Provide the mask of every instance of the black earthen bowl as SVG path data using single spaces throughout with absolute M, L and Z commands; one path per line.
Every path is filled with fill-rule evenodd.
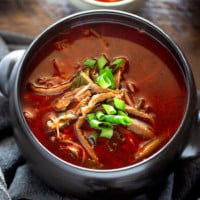
M 11 118 L 16 139 L 23 155 L 35 173 L 45 182 L 57 191 L 67 194 L 69 193 L 85 199 L 100 199 L 123 195 L 136 194 L 149 189 L 149 187 L 164 180 L 178 160 L 181 159 L 182 153 L 186 146 L 191 134 L 196 134 L 196 132 L 192 132 L 193 128 L 197 126 L 198 111 L 197 104 L 196 89 L 191 70 L 183 54 L 179 48 L 167 34 L 150 22 L 142 18 L 132 14 L 120 11 L 108 10 L 96 10 L 77 13 L 69 16 L 52 25 L 36 38 L 26 51 L 15 51 L 6 56 L 0 63 L 0 90 L 9 98 Z M 31 131 L 23 115 L 20 100 L 20 85 L 23 77 L 27 62 L 37 48 L 41 48 L 43 42 L 59 32 L 64 28 L 69 29 L 74 26 L 95 21 L 101 21 L 121 23 L 142 29 L 152 35 L 170 50 L 177 60 L 181 67 L 183 72 L 188 94 L 186 110 L 182 121 L 177 131 L 167 144 L 156 153 L 140 163 L 124 168 L 113 170 L 92 170 L 72 165 L 60 159 L 51 153 L 43 146 L 39 142 Z

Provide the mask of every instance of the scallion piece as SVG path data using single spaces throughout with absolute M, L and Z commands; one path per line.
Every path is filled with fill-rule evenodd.
M 102 104 L 102 106 L 105 110 L 108 115 L 113 115 L 117 113 L 117 112 L 114 107 L 108 104 Z
M 96 114 L 96 118 L 101 121 L 104 120 L 105 117 L 104 116 L 105 114 L 101 111 L 97 111 Z
M 93 132 L 89 135 L 90 140 L 91 138 L 95 145 L 98 137 L 98 133 L 95 131 Z
M 109 78 L 106 74 L 105 72 L 105 74 L 101 74 L 101 75 L 97 77 L 97 81 L 98 85 L 102 87 L 103 88 L 108 88 L 112 86 L 111 80 Z
M 114 100 L 114 104 L 115 108 L 119 109 L 120 110 L 125 110 L 125 102 L 123 100 L 116 98 L 112 99 Z
M 123 65 L 124 60 L 120 58 L 116 59 L 111 63 L 111 66 L 115 65 L 115 68 L 112 70 L 115 71 L 120 67 Z
M 97 76 L 97 81 L 98 85 L 102 87 L 102 88 L 106 88 L 115 89 L 115 81 L 112 71 L 109 67 L 104 68 L 106 69 L 101 70 L 101 71 L 98 77 Z
M 120 110 L 118 110 L 118 115 L 124 116 L 128 116 L 128 113 L 124 112 Z
M 102 55 L 98 58 L 97 63 L 99 70 L 102 70 L 105 66 L 108 61 L 107 60 L 105 56 L 103 55 Z
M 90 121 L 96 118 L 95 113 L 88 113 L 87 116 L 88 120 Z
M 94 67 L 97 61 L 94 59 L 89 58 L 85 60 L 84 65 L 92 67 Z
M 105 137 L 109 139 L 113 136 L 113 128 L 102 128 L 101 131 L 100 137 Z
M 105 128 L 112 128 L 113 127 L 111 123 L 107 122 L 103 122 L 95 119 L 91 120 L 90 119 L 89 123 L 92 128 L 100 129 Z
M 127 117 L 129 116 L 114 115 L 105 115 L 105 122 L 108 122 L 114 124 L 130 125 L 131 125 L 132 121 L 131 118 Z
M 90 120 L 89 123 L 91 127 L 99 129 L 100 127 L 98 126 L 102 123 L 100 121 L 93 119 L 94 120 Z

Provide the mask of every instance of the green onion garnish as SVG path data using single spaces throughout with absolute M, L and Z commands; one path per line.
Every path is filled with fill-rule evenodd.
M 115 68 L 112 70 L 115 71 L 124 64 L 123 63 L 124 60 L 120 58 L 117 59 L 116 59 L 111 63 L 111 67 L 113 65 L 115 65 Z
M 105 110 L 107 114 L 112 115 L 116 114 L 117 112 L 114 107 L 108 104 L 102 104 L 102 106 Z
M 87 114 L 88 122 L 91 128 L 97 129 L 101 130 L 100 137 L 105 137 L 110 139 L 113 135 L 114 129 L 114 124 L 130 125 L 132 124 L 132 120 L 125 111 L 125 101 L 122 100 L 117 98 L 113 98 L 114 105 L 106 104 L 102 104 L 103 109 L 105 110 L 100 110 L 95 113 L 89 113 Z M 100 87 L 105 88 L 115 89 L 115 78 L 113 73 L 124 64 L 124 59 L 120 58 L 116 59 L 109 65 L 108 61 L 104 55 L 101 55 L 97 60 L 90 58 L 86 59 L 84 63 L 85 66 L 90 66 L 86 68 L 90 71 L 89 67 L 92 67 L 97 66 L 99 70 L 98 69 L 98 73 L 97 79 L 95 76 L 95 81 Z M 98 138 L 98 134 L 95 130 L 89 137 L 90 138 L 94 141 L 96 142 L 97 136 Z M 138 108 L 140 108 L 142 103 L 141 101 L 139 105 L 138 103 Z
M 100 137 L 105 137 L 109 139 L 113 136 L 113 129 L 111 128 L 102 128 L 101 131 Z
M 130 125 L 132 122 L 131 118 L 127 117 L 129 116 L 114 115 L 105 115 L 105 122 L 107 122 L 115 124 Z
M 115 81 L 112 71 L 109 67 L 104 68 L 106 69 L 101 70 L 101 71 L 98 77 L 97 76 L 97 81 L 98 85 L 102 87 L 102 88 L 106 88 L 115 89 Z
M 118 115 L 124 116 L 128 116 L 128 113 L 124 112 L 120 110 L 118 110 Z
M 90 126 L 97 129 L 108 128 L 112 128 L 113 127 L 111 123 L 107 122 L 103 122 L 95 119 L 89 121 Z
M 94 59 L 89 58 L 85 60 L 84 65 L 92 67 L 94 67 L 97 61 Z
M 95 131 L 93 132 L 89 135 L 89 138 L 93 140 L 93 141 L 95 145 L 98 137 L 98 133 Z
M 102 87 L 103 88 L 108 88 L 112 86 L 111 80 L 109 78 L 106 74 L 107 73 L 103 74 L 105 73 L 101 74 L 101 75 L 97 77 L 97 81 L 98 85 Z
M 112 99 L 114 100 L 114 104 L 115 108 L 119 109 L 120 110 L 125 110 L 125 102 L 123 100 L 116 98 Z
M 97 63 L 99 70 L 102 70 L 108 61 L 107 60 L 105 56 L 103 55 L 102 55 L 98 58 Z
M 96 114 L 96 118 L 101 121 L 104 120 L 105 116 L 104 118 L 105 114 L 101 111 L 97 111 Z
M 87 116 L 88 120 L 90 121 L 96 118 L 95 113 L 88 113 Z

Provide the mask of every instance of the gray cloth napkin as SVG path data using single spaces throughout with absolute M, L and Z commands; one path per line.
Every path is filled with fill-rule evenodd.
M 22 199 L 37 200 L 78 200 L 77 198 L 69 196 L 70 195 L 64 196 L 50 188 L 37 177 L 29 168 L 26 162 L 22 157 L 14 138 L 9 116 L 8 105 L 8 100 L 0 94 L 0 200 L 18 200 Z M 200 154 L 199 156 L 183 159 L 179 161 L 175 167 L 175 169 L 169 176 L 163 184 L 139 196 L 129 198 L 129 200 L 190 200 L 194 199 L 195 200 L 200 199 Z M 5 32 L 6 31 L 0 31 L 0 59 L 8 53 L 9 51 L 17 49 L 26 48 L 30 43 L 34 39 L 28 36 Z

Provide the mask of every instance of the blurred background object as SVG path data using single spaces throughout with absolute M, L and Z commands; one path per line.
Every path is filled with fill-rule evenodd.
M 134 12 L 140 9 L 144 4 L 147 0 L 68 0 L 70 4 L 71 5 L 78 10 L 81 11 L 95 9 L 116 9 L 125 11 Z
M 147 0 L 141 9 L 136 12 L 135 13 L 151 21 L 157 25 L 173 38 L 183 51 L 185 54 L 191 66 L 198 89 L 200 89 L 200 45 L 200 0 Z M 36 36 L 48 26 L 61 18 L 77 11 L 70 5 L 69 0 L 0 0 L 0 29 L 2 30 L 25 34 L 32 36 Z

